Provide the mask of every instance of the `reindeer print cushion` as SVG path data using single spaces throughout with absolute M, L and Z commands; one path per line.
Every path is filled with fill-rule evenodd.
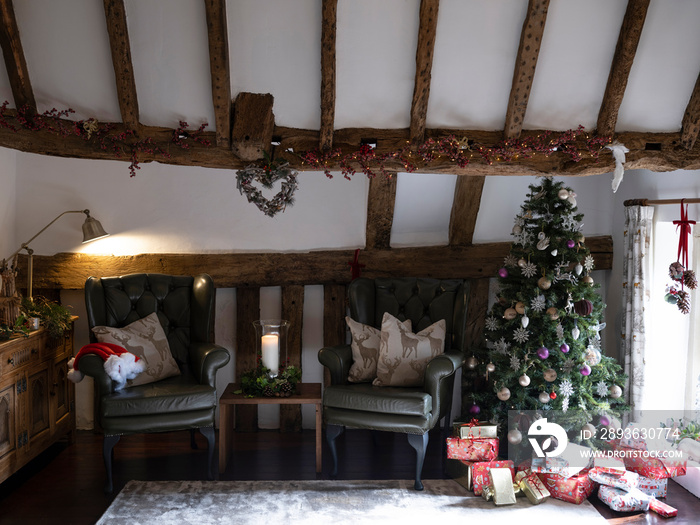
M 349 372 L 348 381 L 354 383 L 371 382 L 377 377 L 377 362 L 380 344 L 380 330 L 373 327 L 358 322 L 347 316 L 346 321 L 351 333 L 351 345 L 353 361 Z M 403 323 L 410 332 L 411 330 L 411 320 L 409 319 Z
M 145 361 L 146 370 L 127 382 L 127 387 L 145 384 L 158 381 L 162 379 L 180 374 L 179 368 L 171 353 L 168 341 L 164 331 L 159 321 L 156 313 L 153 313 L 122 328 L 118 328 L 103 326 L 97 326 L 92 329 L 99 343 L 112 343 L 123 347 L 127 350 Z
M 388 313 L 384 313 L 381 326 L 379 356 L 377 366 L 377 376 L 372 384 L 376 386 L 423 386 L 425 369 L 430 360 L 440 354 L 444 353 L 444 343 L 446 335 L 446 320 L 440 320 L 426 328 L 417 334 L 413 334 L 410 328 L 406 328 L 400 321 Z

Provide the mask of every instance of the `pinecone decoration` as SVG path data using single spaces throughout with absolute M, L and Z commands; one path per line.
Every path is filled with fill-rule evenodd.
M 280 392 L 283 397 L 290 397 L 294 389 L 294 387 L 290 382 L 285 380 L 285 381 L 281 383 L 280 388 Z
M 268 385 L 269 386 L 265 386 L 263 390 L 263 396 L 268 397 L 274 397 L 275 395 L 275 393 L 272 387 Z
M 689 314 L 690 310 L 690 297 L 689 293 L 684 290 L 679 290 L 677 294 L 678 299 L 677 304 L 680 311 L 684 314 Z
M 692 290 L 696 289 L 697 285 L 697 278 L 693 270 L 686 270 L 683 275 L 683 281 L 685 286 Z

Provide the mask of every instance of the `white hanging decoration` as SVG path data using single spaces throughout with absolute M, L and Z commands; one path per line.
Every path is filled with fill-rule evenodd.
M 576 264 L 576 265 L 574 269 L 576 274 L 580 276 L 583 270 L 583 266 L 580 263 Z
M 580 330 L 576 324 L 572 330 L 571 329 L 571 334 L 574 340 L 577 340 L 580 334 Z
M 521 319 L 521 323 L 523 328 L 527 328 L 527 327 L 529 324 L 529 318 L 525 313 Z
M 612 182 L 612 190 L 615 194 L 623 178 L 624 174 L 624 164 L 626 161 L 625 154 L 629 152 L 629 149 L 619 142 L 616 142 L 612 144 L 604 147 L 611 150 L 615 163 L 615 167 Z

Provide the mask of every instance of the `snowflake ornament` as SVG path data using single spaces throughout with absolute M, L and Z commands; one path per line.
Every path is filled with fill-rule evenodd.
M 513 254 L 509 254 L 504 260 L 504 266 L 511 267 L 517 266 L 517 259 Z
M 609 390 L 607 385 L 605 382 L 601 380 L 596 385 L 596 392 L 599 397 L 607 397 L 609 394 Z
M 511 356 L 510 363 L 510 368 L 515 371 L 520 369 L 521 363 L 520 359 L 517 356 L 513 355 L 515 356 Z
M 490 331 L 494 331 L 498 329 L 498 320 L 494 316 L 490 316 L 485 319 L 485 327 Z
M 520 327 L 513 331 L 513 339 L 517 342 L 521 344 L 529 340 L 529 331 L 527 330 L 523 327 Z
M 579 229 L 577 228 L 578 224 L 576 220 L 575 220 L 573 215 L 569 215 L 563 219 L 562 224 L 562 228 L 566 230 L 571 230 L 573 231 Z
M 570 373 L 572 370 L 575 364 L 573 359 L 569 358 L 563 363 L 562 367 L 562 371 L 566 373 Z
M 586 256 L 584 261 L 584 265 L 583 265 L 587 272 L 590 272 L 594 267 L 594 260 L 593 258 L 590 254 Z
M 496 342 L 494 347 L 496 351 L 502 354 L 506 354 L 507 351 L 511 344 L 507 342 L 504 337 L 502 337 Z
M 566 413 L 569 407 L 569 397 L 567 396 L 565 396 L 562 401 L 562 411 Z
M 569 379 L 565 379 L 560 382 L 559 391 L 560 395 L 568 397 L 574 395 L 574 389 L 572 384 Z
M 523 216 L 519 215 L 517 215 L 514 221 L 515 225 L 521 227 L 525 225 L 525 219 Z
M 537 269 L 536 265 L 530 262 L 527 262 L 521 269 L 521 273 L 527 278 L 529 278 L 534 277 L 537 273 Z
M 557 324 L 556 329 L 556 334 L 557 340 L 561 341 L 562 340 L 564 339 L 564 329 L 561 323 L 561 322 Z
M 536 312 L 541 312 L 545 309 L 546 303 L 545 296 L 543 295 L 537 295 L 531 302 L 531 309 Z

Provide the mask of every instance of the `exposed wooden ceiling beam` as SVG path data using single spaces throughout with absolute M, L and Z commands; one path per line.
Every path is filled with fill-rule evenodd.
M 117 92 L 122 121 L 128 130 L 139 131 L 139 108 L 132 61 L 124 0 L 103 0 L 108 34 L 109 34 L 110 45 Z
M 467 245 L 472 244 L 476 221 L 478 214 L 485 180 L 485 176 L 466 176 L 457 178 L 454 195 L 449 227 L 449 244 L 453 246 L 460 245 Z
M 439 0 L 421 0 L 420 7 L 418 41 L 416 55 L 416 69 L 410 121 L 410 140 L 415 143 L 423 143 L 425 138 L 427 111 L 430 89 L 432 66 L 437 27 Z
M 366 250 L 390 249 L 391 232 L 393 221 L 397 182 L 397 177 L 394 173 L 392 176 L 388 177 L 377 176 L 370 180 L 368 199 L 366 226 Z
M 699 75 L 684 114 L 681 131 L 681 144 L 687 149 L 692 149 L 695 144 L 700 128 L 700 75 Z
M 614 134 L 619 111 L 624 95 L 649 6 L 650 0 L 629 0 L 620 31 L 606 87 L 597 122 L 597 135 L 605 136 Z
M 193 275 L 204 272 L 210 274 L 217 287 L 226 288 L 244 286 L 274 286 L 298 284 L 344 284 L 351 280 L 351 271 L 347 263 L 354 257 L 354 250 L 332 250 L 301 253 L 169 254 L 143 254 L 131 256 L 96 256 L 73 253 L 62 253 L 51 256 L 33 256 L 34 284 L 35 289 L 82 289 L 88 276 L 92 275 L 100 277 L 145 272 L 154 272 L 178 275 Z M 371 278 L 401 275 L 407 276 L 414 275 L 439 278 L 482 278 L 496 275 L 511 247 L 510 241 L 458 247 L 440 246 L 413 248 L 398 248 L 363 252 L 361 261 L 366 265 L 362 270 L 362 276 Z M 612 268 L 613 246 L 611 236 L 586 237 L 586 244 L 595 260 L 595 268 L 601 270 Z M 26 282 L 27 255 L 20 255 L 18 282 Z
M 531 158 L 521 158 L 513 162 L 494 162 L 490 165 L 475 155 L 473 161 L 461 168 L 447 158 L 441 157 L 427 165 L 418 163 L 416 173 L 445 173 L 461 175 L 562 175 L 583 176 L 613 172 L 614 164 L 611 154 L 604 150 L 598 160 L 587 158 L 573 163 L 568 156 L 560 152 L 547 156 L 539 154 Z M 3 114 L 9 123 L 18 127 L 17 132 L 0 125 L 0 146 L 26 152 L 63 157 L 129 161 L 129 156 L 109 148 L 102 148 L 98 139 L 93 136 L 90 140 L 74 134 L 64 136 L 45 130 L 29 130 L 20 126 L 14 118 L 16 111 L 9 109 Z M 625 132 L 615 136 L 631 150 L 626 156 L 626 169 L 645 169 L 662 172 L 683 169 L 700 169 L 700 146 L 689 150 L 677 147 L 681 140 L 680 132 L 660 133 Z M 213 146 L 207 147 L 191 141 L 189 149 L 181 149 L 173 141 L 174 128 L 141 126 L 141 136 L 151 138 L 153 148 L 167 152 L 169 157 L 143 151 L 137 154 L 140 164 L 155 161 L 166 164 L 228 169 L 245 168 L 250 162 L 234 155 L 230 149 Z M 344 152 L 357 152 L 362 137 L 377 137 L 377 154 L 399 150 L 404 147 L 409 139 L 409 129 L 382 130 L 371 128 L 349 128 L 334 131 L 334 145 Z M 273 134 L 281 139 L 278 153 L 291 148 L 296 152 L 316 151 L 319 143 L 319 131 L 274 126 Z M 500 131 L 429 129 L 425 131 L 428 137 L 467 136 L 478 144 L 497 145 L 503 137 Z M 277 153 L 290 162 L 290 166 L 301 171 L 318 171 L 318 167 L 303 163 L 295 154 Z M 405 171 L 403 164 L 398 161 L 388 161 L 385 168 L 392 171 Z M 115 123 L 110 134 L 116 136 L 127 130 L 123 124 Z M 201 137 L 214 142 L 214 132 L 204 132 Z M 338 162 L 330 162 L 328 168 L 339 171 Z M 528 130 L 521 133 L 523 137 L 542 131 Z M 61 120 L 67 126 L 74 126 L 71 121 Z M 123 144 L 128 149 L 128 141 Z
M 13 7 L 12 0 L 0 0 L 0 40 L 6 68 L 16 108 L 28 107 L 30 112 L 36 113 L 36 103 L 27 67 Z
M 221 147 L 226 147 L 230 146 L 231 128 L 231 95 L 228 36 L 225 0 L 204 0 L 208 33 L 209 53 L 211 78 L 212 98 L 214 109 L 216 132 L 216 144 Z
M 522 27 L 519 48 L 516 58 L 511 91 L 506 113 L 504 129 L 504 138 L 508 139 L 519 137 L 523 127 L 524 118 L 534 77 L 548 10 L 549 0 L 529 0 L 526 16 Z
M 333 134 L 335 113 L 336 91 L 336 40 L 337 18 L 337 6 L 338 0 L 322 0 L 322 30 L 321 53 L 321 113 L 319 150 L 330 150 L 333 145 Z

